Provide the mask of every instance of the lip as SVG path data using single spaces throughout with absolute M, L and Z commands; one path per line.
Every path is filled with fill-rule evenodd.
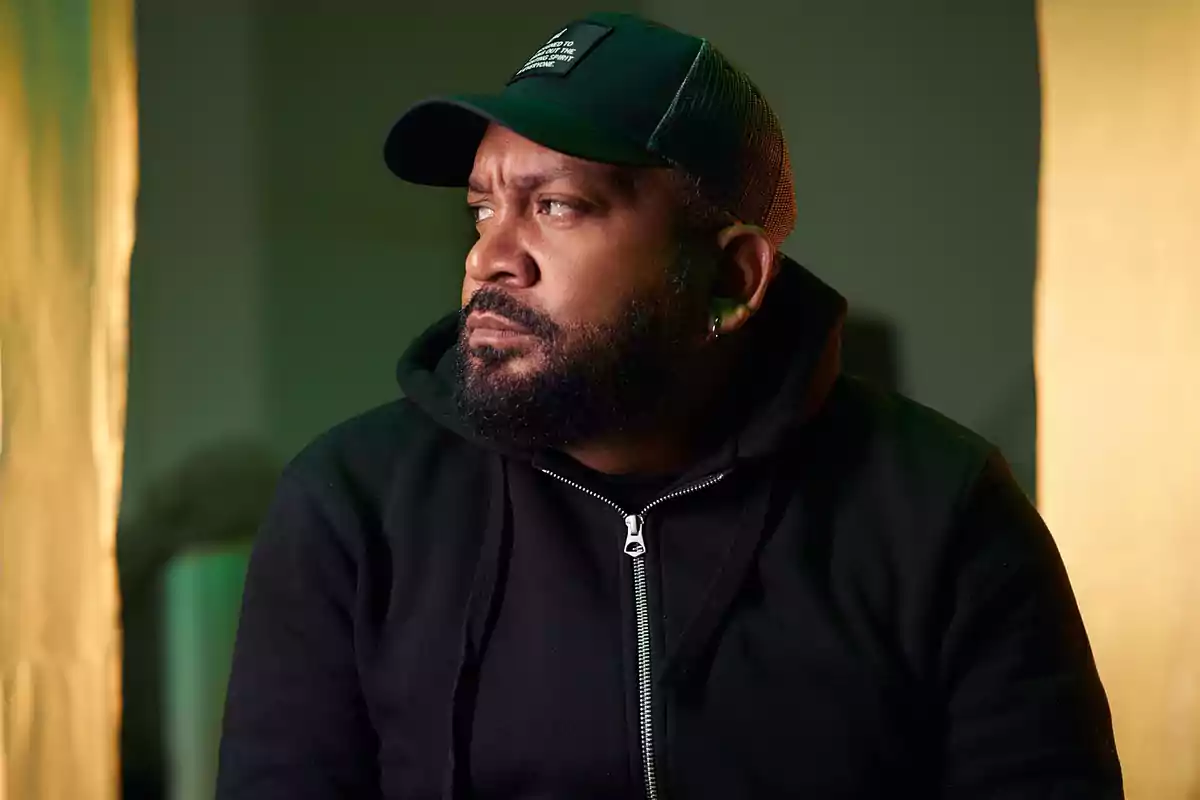
M 488 312 L 474 312 L 467 318 L 466 327 L 470 344 L 477 345 L 504 346 L 531 337 L 532 333 L 527 328 L 498 315 Z

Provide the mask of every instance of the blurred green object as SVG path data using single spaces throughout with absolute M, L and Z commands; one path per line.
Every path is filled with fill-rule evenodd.
M 245 542 L 225 545 L 191 548 L 173 557 L 166 568 L 163 581 L 164 621 L 164 722 L 168 765 L 168 796 L 174 800 L 210 800 L 214 797 L 218 750 L 225 697 L 250 546 Z
M 196 448 L 171 468 L 160 473 L 121 517 L 118 533 L 118 562 L 121 584 L 124 643 L 123 675 L 122 776 L 124 800 L 162 800 L 166 798 L 213 797 L 204 788 L 215 768 L 216 739 L 249 545 L 270 500 L 281 463 L 264 444 L 253 439 L 234 436 Z M 200 749 L 188 750 L 191 741 Z

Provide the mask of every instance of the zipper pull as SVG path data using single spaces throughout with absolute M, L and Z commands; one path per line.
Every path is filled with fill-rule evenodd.
M 624 553 L 635 558 L 643 555 L 646 550 L 643 534 L 644 519 L 641 515 L 633 514 L 625 517 L 627 528 L 627 536 L 624 546 Z

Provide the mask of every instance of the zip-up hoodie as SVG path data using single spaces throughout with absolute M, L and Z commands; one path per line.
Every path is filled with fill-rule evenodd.
M 527 452 L 480 439 L 456 416 L 451 383 L 457 316 L 444 318 L 410 346 L 397 371 L 406 396 L 331 430 L 286 469 L 251 557 L 227 703 L 217 796 L 223 800 L 335 798 L 935 798 L 1115 798 L 1123 795 L 1108 706 L 1063 566 L 1049 534 L 993 446 L 929 409 L 840 374 L 838 353 L 845 302 L 811 274 L 789 260 L 744 334 L 754 355 L 731 380 L 724 443 L 680 476 L 630 487 L 551 452 Z

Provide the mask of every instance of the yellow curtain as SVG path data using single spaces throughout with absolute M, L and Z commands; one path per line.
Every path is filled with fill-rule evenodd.
M 123 442 L 128 266 L 132 246 L 136 167 L 136 107 L 131 0 L 0 0 L 0 800 L 113 798 L 117 795 L 119 690 L 115 530 Z
M 1039 8 L 1044 82 L 1044 129 L 1040 258 L 1036 305 L 1036 354 L 1039 389 L 1039 499 L 1069 569 L 1113 707 L 1117 737 L 1131 800 L 1193 800 L 1200 797 L 1200 0 L 1043 0 Z

